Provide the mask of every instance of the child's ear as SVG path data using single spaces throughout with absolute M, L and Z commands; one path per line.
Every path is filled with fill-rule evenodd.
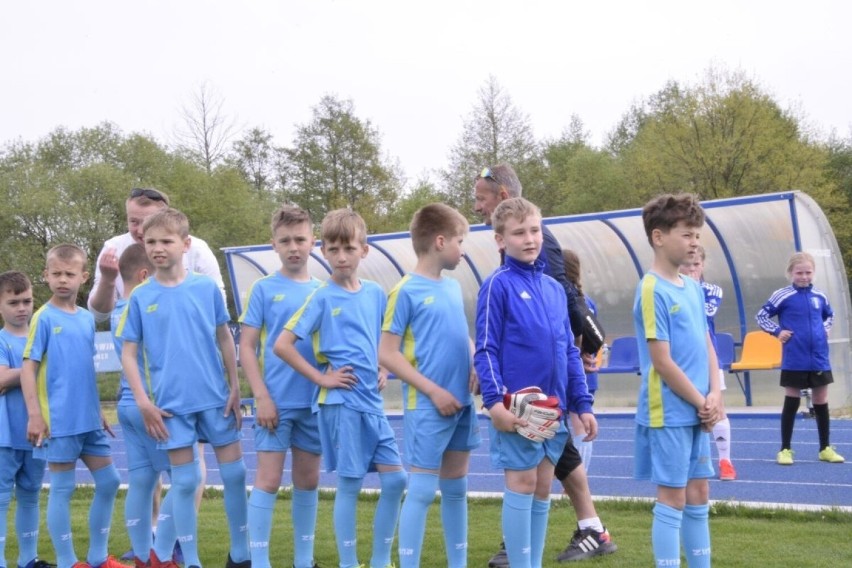
M 137 282 L 141 282 L 148 278 L 149 274 L 149 272 L 147 268 L 140 268 L 137 273 Z
M 83 271 L 82 275 L 82 282 L 84 283 L 88 281 L 89 277 L 89 272 L 87 271 Z
M 443 235 L 439 235 L 435 237 L 435 246 L 438 251 L 442 251 L 445 245 L 446 241 L 445 237 Z

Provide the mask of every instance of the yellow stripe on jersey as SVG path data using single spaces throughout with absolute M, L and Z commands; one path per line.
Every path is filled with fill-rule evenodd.
M 402 352 L 407 361 L 416 369 L 418 368 L 417 362 L 415 356 L 415 339 L 413 335 L 411 326 L 409 324 L 406 328 L 402 341 Z M 413 410 L 417 408 L 417 397 L 418 391 L 413 386 L 409 386 L 408 391 L 408 395 L 406 403 L 406 409 Z
M 657 280 L 653 274 L 648 273 L 642 281 L 641 299 L 640 297 L 642 316 L 646 340 L 656 339 L 656 317 L 654 295 L 654 290 Z
M 122 334 L 123 330 L 129 310 L 130 303 L 130 299 L 135 291 L 141 287 L 149 285 L 153 278 L 149 278 L 139 284 L 131 290 L 130 294 L 127 299 L 127 303 L 121 315 L 115 334 L 118 337 L 122 337 L 123 333 Z
M 40 363 L 37 376 L 37 390 L 40 409 L 43 418 L 49 431 L 50 431 L 51 421 L 50 412 L 47 389 L 47 378 L 48 358 L 46 352 L 44 357 Z
M 652 365 L 649 370 L 648 385 L 649 423 L 650 427 L 664 427 L 664 422 L 663 395 L 662 396 L 663 380 L 661 376 Z
M 265 348 L 268 335 L 268 329 L 265 323 L 261 327 L 259 339 L 258 360 L 260 375 L 263 379 L 265 376 L 264 370 L 265 366 L 265 356 L 266 350 Z
M 411 279 L 411 274 L 406 274 L 392 289 L 388 295 L 388 301 L 384 316 L 383 322 L 382 331 L 389 332 L 393 322 L 393 318 L 395 314 L 399 294 L 398 293 L 402 286 Z

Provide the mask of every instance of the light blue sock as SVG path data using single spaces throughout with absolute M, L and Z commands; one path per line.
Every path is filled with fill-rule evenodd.
M 382 568 L 391 564 L 391 553 L 401 505 L 402 497 L 405 490 L 408 476 L 404 470 L 379 473 L 380 483 L 380 496 L 377 502 L 373 525 L 373 544 L 371 562 L 371 566 Z
M 408 488 L 401 510 L 399 521 L 399 540 L 398 551 L 401 568 L 417 568 L 420 564 L 422 545 L 424 537 L 428 510 L 434 501 L 439 482 L 437 474 L 418 472 L 409 473 Z
M 333 511 L 333 521 L 340 568 L 353 568 L 359 566 L 357 555 L 357 536 L 356 525 L 357 501 L 364 478 L 339 477 Z
M 72 469 L 67 471 L 52 471 L 49 476 L 50 486 L 47 507 L 47 525 L 56 556 L 56 561 L 58 568 L 71 568 L 78 560 L 74 551 L 73 538 L 71 527 L 70 502 L 75 490 L 75 471 Z
M 292 491 L 292 504 L 291 515 L 293 527 L 294 547 L 294 568 L 309 568 L 313 566 L 315 532 L 318 504 L 318 489 L 302 490 L 294 487 Z
M 252 568 L 271 568 L 269 557 L 269 543 L 271 532 L 273 513 L 278 493 L 270 493 L 254 487 L 251 492 L 248 503 L 248 521 L 249 543 Z
M 692 568 L 709 568 L 711 564 L 711 543 L 709 527 L 709 504 L 699 505 L 691 505 L 687 504 L 684 509 L 682 522 L 681 533 L 688 566 Z
M 573 443 L 580 455 L 584 467 L 587 472 L 589 471 L 592 457 L 593 442 L 584 442 L 583 439 L 587 436 L 584 434 L 572 436 Z
M 5 559 L 5 549 L 7 537 L 7 516 L 11 501 L 11 491 L 0 492 L 0 567 L 5 568 L 7 565 Z
M 19 550 L 18 559 L 18 565 L 24 566 L 37 557 L 37 548 L 39 532 L 39 490 L 32 491 L 22 489 L 16 485 L 16 496 L 17 506 L 15 523 Z M 3 523 L 5 528 L 5 519 Z
M 87 556 L 88 563 L 94 567 L 99 567 L 108 557 L 108 544 L 115 498 L 120 484 L 120 477 L 113 463 L 106 466 L 91 472 L 95 486 L 94 496 L 89 511 L 89 548 Z
M 661 503 L 657 502 L 653 509 L 652 536 L 652 546 L 657 566 L 680 566 L 680 534 L 683 512 Z
M 550 499 L 542 500 L 533 498 L 531 513 L 531 530 L 530 537 L 531 549 L 530 564 L 534 567 L 541 567 L 545 545 L 550 505 Z
M 165 496 L 161 502 L 157 525 L 157 534 L 154 540 L 153 548 L 158 559 L 165 561 L 171 559 L 177 538 L 177 535 L 173 513 L 173 506 L 174 492 L 170 490 Z
M 133 552 L 140 560 L 145 561 L 149 560 L 150 551 L 153 546 L 151 511 L 154 491 L 156 484 L 158 473 L 148 467 L 139 467 L 128 472 L 129 484 L 126 496 L 125 507 L 125 520 L 126 528 Z
M 502 512 L 502 530 L 505 541 L 505 546 L 510 565 L 514 568 L 531 568 L 531 512 L 533 500 L 533 495 L 516 493 L 506 488 L 504 492 Z
M 465 476 L 457 479 L 439 479 L 439 486 L 441 493 L 441 513 L 445 544 L 447 555 L 447 564 L 449 568 L 462 568 L 467 566 L 468 532 L 468 503 L 467 498 L 468 478 Z
M 246 467 L 244 462 L 241 458 L 232 462 L 219 464 L 220 474 L 224 487 L 224 499 L 225 509 L 230 535 L 230 552 L 231 558 L 236 564 L 250 559 L 248 544 L 247 500 L 246 491 Z
M 186 566 L 201 566 L 197 545 L 197 513 L 195 507 L 195 492 L 200 482 L 200 474 L 199 465 L 197 461 L 181 465 L 171 465 L 172 486 L 169 493 L 173 493 L 172 504 L 174 522 L 178 542 L 180 542 Z M 159 556 L 161 548 L 157 547 L 157 556 L 164 561 L 171 557 L 171 550 L 165 558 Z

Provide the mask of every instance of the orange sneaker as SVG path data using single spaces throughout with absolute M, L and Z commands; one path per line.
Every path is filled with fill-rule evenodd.
M 121 563 L 112 556 L 108 556 L 106 560 L 99 566 L 96 568 L 134 568 L 133 566 Z
M 71 567 L 74 568 L 93 568 L 87 562 L 83 561 L 78 561 Z
M 178 564 L 174 562 L 171 558 L 165 561 L 160 561 L 153 549 L 150 551 L 149 564 L 150 568 L 180 568 Z
M 730 460 L 722 459 L 719 463 L 720 477 L 719 475 L 720 480 L 725 481 L 730 481 L 736 479 L 736 471 Z

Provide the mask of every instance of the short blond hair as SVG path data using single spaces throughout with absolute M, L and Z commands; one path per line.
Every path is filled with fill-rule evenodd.
M 78 259 L 81 261 L 84 271 L 88 262 L 88 257 L 84 249 L 75 244 L 69 243 L 63 243 L 50 248 L 46 256 L 46 264 L 49 264 L 52 260 L 56 259 L 67 262 L 71 262 Z
M 414 250 L 418 257 L 428 252 L 436 237 L 440 235 L 447 237 L 453 237 L 463 235 L 468 231 L 468 222 L 457 210 L 443 203 L 432 203 L 421 208 L 413 216 L 409 229 Z
M 541 219 L 541 211 L 536 205 L 521 197 L 516 197 L 504 200 L 496 207 L 492 215 L 492 226 L 495 233 L 503 235 L 506 222 L 509 218 L 513 218 L 519 222 L 523 222 L 527 217 L 535 216 Z
M 273 233 L 280 227 L 295 225 L 302 223 L 307 223 L 313 232 L 313 223 L 310 214 L 305 210 L 295 205 L 289 204 L 283 204 L 272 214 L 270 226 Z
M 142 226 L 143 234 L 153 228 L 162 228 L 169 232 L 176 234 L 185 239 L 189 237 L 189 222 L 187 216 L 179 210 L 168 207 L 146 218 Z
M 321 237 L 323 244 L 331 242 L 339 242 L 343 244 L 348 244 L 355 242 L 362 244 L 366 244 L 367 232 L 366 224 L 361 216 L 357 213 L 349 209 L 344 208 L 331 211 L 324 218 L 321 225 Z
M 787 276 L 790 277 L 796 264 L 809 263 L 815 271 L 816 270 L 816 266 L 814 258 L 810 253 L 804 252 L 796 252 L 790 256 L 787 266 L 786 271 Z

